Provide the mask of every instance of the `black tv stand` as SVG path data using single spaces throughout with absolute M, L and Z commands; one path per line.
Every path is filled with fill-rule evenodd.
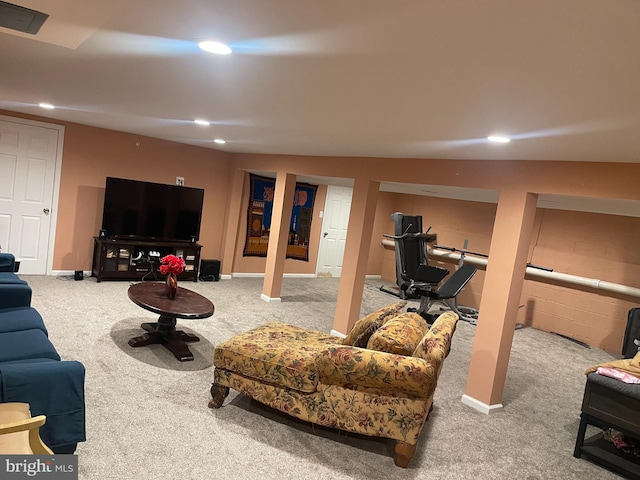
M 170 254 L 183 257 L 185 261 L 185 270 L 178 276 L 179 280 L 191 280 L 197 283 L 200 260 L 200 253 L 202 245 L 185 241 L 140 240 L 128 238 L 112 239 L 102 239 L 94 236 L 94 249 L 92 267 L 92 275 L 99 282 L 103 280 L 149 280 L 153 278 L 163 279 L 163 275 L 159 274 L 157 261 L 135 261 L 139 256 L 148 257 L 150 250 L 160 253 L 160 258 Z

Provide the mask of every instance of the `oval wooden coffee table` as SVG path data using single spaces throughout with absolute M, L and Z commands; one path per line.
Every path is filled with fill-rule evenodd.
M 133 347 L 139 347 L 154 344 L 161 344 L 173 353 L 179 361 L 190 361 L 194 359 L 193 355 L 186 344 L 200 340 L 197 336 L 176 329 L 177 318 L 186 319 L 200 319 L 212 316 L 214 312 L 214 306 L 210 300 L 197 293 L 179 286 L 174 300 L 168 299 L 166 293 L 166 286 L 164 282 L 142 282 L 131 285 L 128 290 L 128 296 L 134 303 L 143 308 L 160 315 L 158 322 L 146 323 L 140 325 L 147 333 L 129 340 L 128 344 Z

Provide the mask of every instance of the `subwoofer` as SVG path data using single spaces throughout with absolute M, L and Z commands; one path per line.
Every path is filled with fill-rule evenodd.
M 200 265 L 199 273 L 199 277 L 198 277 L 200 281 L 219 281 L 220 277 L 220 260 L 208 260 L 202 259 Z

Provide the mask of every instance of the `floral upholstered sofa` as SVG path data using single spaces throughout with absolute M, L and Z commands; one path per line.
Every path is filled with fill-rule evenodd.
M 275 409 L 309 422 L 346 431 L 396 440 L 394 460 L 397 466 L 406 467 L 413 456 L 418 438 L 431 410 L 434 393 L 443 362 L 449 352 L 458 317 L 454 312 L 445 312 L 438 317 L 430 328 L 418 313 L 400 313 L 406 302 L 402 301 L 384 308 L 359 320 L 346 338 L 340 339 L 332 335 L 278 322 L 271 322 L 234 337 L 217 346 L 214 351 L 214 380 L 211 390 L 212 399 L 209 407 L 220 408 L 231 388 Z

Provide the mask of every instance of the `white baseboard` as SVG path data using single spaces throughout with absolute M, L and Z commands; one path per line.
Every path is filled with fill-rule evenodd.
M 223 274 L 219 277 L 223 280 L 228 280 L 232 279 L 232 275 L 227 274 Z
M 346 338 L 346 335 L 342 333 L 332 329 L 330 332 L 331 335 L 334 336 L 341 338 Z
M 272 298 L 263 293 L 262 293 L 260 297 L 262 300 L 268 303 L 281 303 L 281 299 L 280 297 Z
M 50 274 L 50 276 L 70 276 L 74 277 L 75 271 L 61 270 L 52 270 Z M 87 277 L 91 276 L 92 271 L 83 271 L 83 277 Z
M 266 274 L 262 273 L 232 273 L 228 278 L 264 278 Z M 282 275 L 285 278 L 317 278 L 316 274 L 298 274 L 286 273 Z M 225 276 L 221 277 L 225 279 Z
M 504 408 L 502 404 L 488 405 L 474 398 L 464 394 L 461 399 L 463 403 L 485 414 L 494 413 L 503 409 Z

